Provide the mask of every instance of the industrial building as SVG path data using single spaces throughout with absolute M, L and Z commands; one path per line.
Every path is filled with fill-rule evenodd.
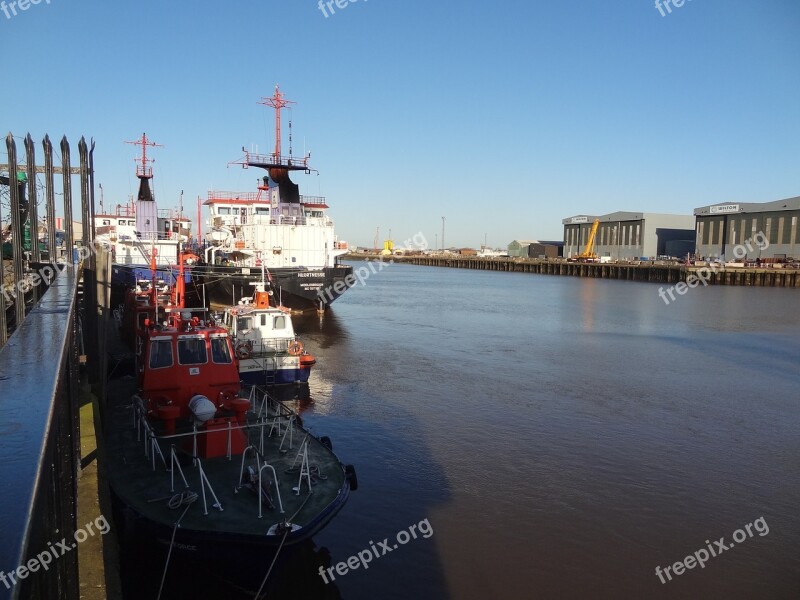
M 735 260 L 780 259 L 800 259 L 800 237 L 798 230 L 798 218 L 800 214 L 800 196 L 787 199 L 762 203 L 730 203 L 711 205 L 694 209 L 696 219 L 696 252 L 699 257 L 720 258 L 729 261 Z
M 564 246 L 563 255 L 568 258 L 585 251 L 594 222 L 599 221 L 594 243 L 594 253 L 599 257 L 609 257 L 613 260 L 630 260 L 644 257 L 653 258 L 660 256 L 670 256 L 681 257 L 693 252 L 695 245 L 694 216 L 637 212 L 620 211 L 604 215 L 579 215 L 563 219 L 564 233 Z
M 559 241 L 555 242 L 548 241 L 532 242 L 528 247 L 528 257 L 541 259 L 543 258 L 550 259 L 562 256 L 563 246 L 563 242 Z
M 508 257 L 528 257 L 528 246 L 533 243 L 537 243 L 537 240 L 514 240 L 508 244 Z

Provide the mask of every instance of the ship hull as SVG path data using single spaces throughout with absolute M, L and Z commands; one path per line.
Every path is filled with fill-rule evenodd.
M 240 377 L 242 382 L 246 385 L 255 385 L 259 386 L 270 385 L 281 385 L 301 383 L 307 383 L 309 379 L 311 370 L 310 368 L 286 368 L 266 370 L 258 367 L 250 368 L 244 363 L 248 362 L 244 360 L 240 362 Z
M 348 264 L 316 269 L 276 269 L 268 271 L 272 278 L 272 286 L 277 299 L 282 305 L 295 310 L 305 310 L 315 308 L 325 308 L 343 294 L 355 281 L 353 274 L 353 267 Z M 261 280 L 261 270 L 256 268 L 229 267 L 218 265 L 193 267 L 193 276 L 198 285 L 205 284 L 206 302 L 227 306 L 235 304 L 240 298 L 251 295 L 253 288 L 251 284 Z
M 313 523 L 296 534 L 290 533 L 282 545 L 284 535 L 247 535 L 191 530 L 156 522 L 133 508 L 111 487 L 112 514 L 122 548 L 130 550 L 132 556 L 122 556 L 123 570 L 127 567 L 135 570 L 126 583 L 127 590 L 150 591 L 158 588 L 158 579 L 143 583 L 134 579 L 142 577 L 143 555 L 152 565 L 153 575 L 160 575 L 167 564 L 166 589 L 177 587 L 183 590 L 187 584 L 175 581 L 181 572 L 203 573 L 207 581 L 230 581 L 240 590 L 258 590 L 273 559 L 286 556 L 289 546 L 296 548 L 313 543 L 312 536 L 322 530 L 346 502 L 348 489 L 343 496 Z M 129 597 L 142 597 L 135 594 Z

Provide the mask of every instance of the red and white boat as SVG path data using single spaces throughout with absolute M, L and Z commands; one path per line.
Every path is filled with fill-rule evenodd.
M 158 290 L 136 297 L 149 299 L 149 305 L 136 305 L 135 335 L 140 346 L 136 378 L 113 379 L 108 385 L 108 404 L 105 408 L 106 468 L 119 531 L 133 534 L 140 546 L 143 541 L 154 555 L 163 559 L 167 575 L 170 560 L 180 559 L 217 572 L 244 587 L 256 587 L 265 574 L 270 556 L 284 546 L 307 540 L 324 527 L 341 509 L 358 483 L 352 465 L 345 466 L 332 451 L 330 440 L 314 436 L 303 427 L 298 416 L 259 388 L 241 389 L 236 355 L 228 331 L 214 322 L 181 306 L 182 276 L 169 302 L 159 303 Z

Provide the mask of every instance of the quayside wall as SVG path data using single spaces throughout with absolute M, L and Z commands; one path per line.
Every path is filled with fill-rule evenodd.
M 721 267 L 717 265 L 707 266 L 695 266 L 649 263 L 584 263 L 561 261 L 528 259 L 462 257 L 454 256 L 401 256 L 383 257 L 384 261 L 391 260 L 395 262 L 427 266 L 567 276 L 638 281 L 665 284 L 684 282 L 692 275 L 711 285 L 721 285 L 800 288 L 800 270 L 771 266 L 767 268 Z M 351 254 L 344 257 L 351 260 L 378 259 L 377 256 Z

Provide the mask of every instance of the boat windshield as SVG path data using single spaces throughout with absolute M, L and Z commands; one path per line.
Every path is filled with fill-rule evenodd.
M 207 362 L 207 352 L 204 338 L 184 338 L 178 340 L 178 348 L 179 364 L 184 365 L 203 364 Z
M 212 359 L 214 363 L 223 364 L 230 364 L 232 360 L 230 349 L 227 338 L 218 337 L 220 338 L 212 338 L 211 343 Z
M 149 365 L 151 369 L 163 368 L 172 366 L 173 362 L 172 347 L 170 340 L 159 340 L 151 342 L 150 351 L 150 358 Z

